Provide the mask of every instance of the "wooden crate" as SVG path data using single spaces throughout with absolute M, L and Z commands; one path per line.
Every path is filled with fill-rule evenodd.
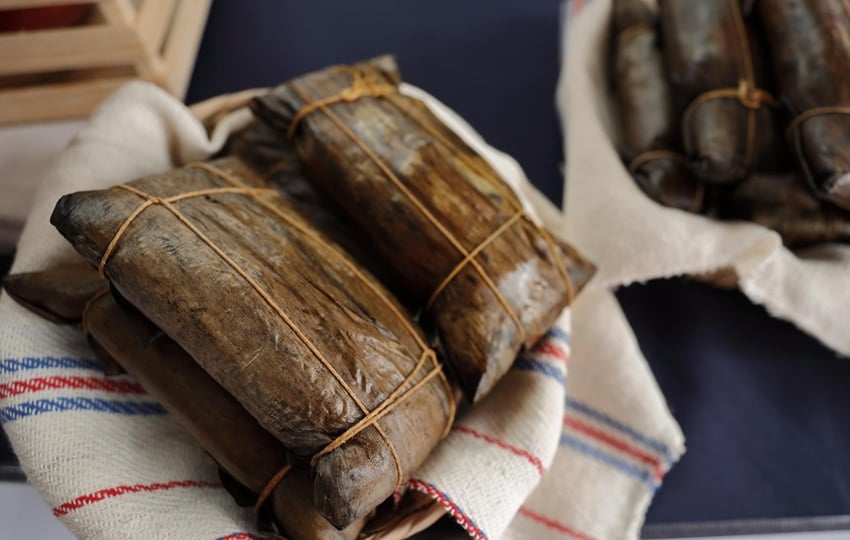
M 184 98 L 205 24 L 211 0 L 0 0 L 0 15 L 2 10 L 45 7 L 72 4 L 91 4 L 83 22 L 74 26 L 0 34 L 0 123 L 49 120 L 86 116 L 104 97 L 129 80 L 140 78 L 156 83 L 180 98 Z

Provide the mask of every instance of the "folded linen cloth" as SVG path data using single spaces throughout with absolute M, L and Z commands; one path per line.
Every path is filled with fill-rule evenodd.
M 598 265 L 597 285 L 609 286 L 682 275 L 698 275 L 731 270 L 739 289 L 755 303 L 762 305 L 774 316 L 788 320 L 841 354 L 850 355 L 850 333 L 846 330 L 844 313 L 850 309 L 850 246 L 829 244 L 795 252 L 786 249 L 776 233 L 750 222 L 723 222 L 661 206 L 644 195 L 629 175 L 620 160 L 614 145 L 617 135 L 606 76 L 611 0 L 595 0 L 585 5 L 568 29 L 567 55 L 558 94 L 558 103 L 566 128 L 567 176 L 570 180 L 565 193 L 567 239 Z
M 636 535 L 652 491 L 681 448 L 681 438 L 640 355 L 618 306 L 601 288 L 580 297 L 575 308 L 584 320 L 578 320 L 573 371 L 565 390 L 566 364 L 570 357 L 570 314 L 566 311 L 551 332 L 533 350 L 521 356 L 491 396 L 464 416 L 407 486 L 430 495 L 475 538 L 555 538 L 573 530 L 581 538 L 622 538 Z M 107 379 L 100 372 L 78 329 L 54 326 L 29 313 L 4 295 L 0 302 L 0 419 L 28 476 L 63 522 L 82 538 L 257 538 L 249 512 L 238 509 L 221 487 L 214 466 L 192 439 L 128 376 Z M 228 134 L 251 120 L 245 108 L 220 116 L 211 136 L 186 107 L 151 84 L 130 83 L 101 105 L 46 178 L 20 240 L 13 272 L 34 271 L 77 256 L 47 221 L 55 201 L 63 194 L 77 190 L 101 188 L 206 157 L 221 148 Z M 423 92 L 406 85 L 403 91 L 425 100 L 434 111 L 498 169 L 538 217 L 560 232 L 564 224 L 558 211 L 531 186 L 514 160 L 490 147 L 456 115 Z M 216 112 L 206 104 L 203 116 Z M 216 107 L 231 108 L 226 99 Z

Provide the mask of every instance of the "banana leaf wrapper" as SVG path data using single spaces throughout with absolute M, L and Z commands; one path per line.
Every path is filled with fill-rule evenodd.
M 345 215 L 341 208 L 332 200 L 321 193 L 305 175 L 298 155 L 290 144 L 282 144 L 279 131 L 263 122 L 255 121 L 243 130 L 232 135 L 223 153 L 238 157 L 253 168 L 261 178 L 291 202 L 302 218 L 324 233 L 339 245 L 383 284 L 408 308 L 414 308 L 411 298 L 407 297 L 394 275 L 374 254 L 369 241 Z
M 782 158 L 779 150 L 776 121 L 770 107 L 776 103 L 768 92 L 769 85 L 763 63 L 760 43 L 756 37 L 756 29 L 744 19 L 739 0 L 663 0 L 659 2 L 664 51 L 671 82 L 677 94 L 682 111 L 682 134 L 684 147 L 694 170 L 704 182 L 728 184 L 742 180 L 757 167 L 768 170 L 780 166 Z
M 522 214 L 520 201 L 494 169 L 431 113 L 421 101 L 398 93 L 401 77 L 392 57 L 384 57 L 351 66 L 335 66 L 300 77 L 253 101 L 256 115 L 291 138 L 309 176 L 372 240 L 375 251 L 422 310 L 422 322 L 437 335 L 444 359 L 473 403 L 484 397 L 511 365 L 519 351 L 542 337 L 571 298 L 592 276 L 593 267 L 568 246 L 556 240 Z
M 818 197 L 850 210 L 850 8 L 845 0 L 776 0 L 757 2 L 758 12 L 769 46 L 781 99 L 788 108 L 795 119 L 788 128 L 788 133 L 795 156 L 805 175 Z
M 454 406 L 451 390 L 432 352 L 425 347 L 423 337 L 391 295 L 329 239 L 303 221 L 291 203 L 269 188 L 246 192 L 235 185 L 262 186 L 262 180 L 239 158 L 225 158 L 130 182 L 129 187 L 71 194 L 57 202 L 51 221 L 89 263 L 100 265 L 114 288 L 193 357 L 222 386 L 298 459 L 312 462 L 315 506 L 335 527 L 344 528 L 371 511 L 419 466 L 452 422 Z M 150 196 L 168 203 L 150 203 Z
M 79 323 L 81 315 L 89 299 L 107 286 L 107 282 L 92 270 L 91 264 L 83 261 L 61 265 L 62 272 L 31 272 L 7 275 L 3 283 L 4 290 L 18 303 L 52 322 L 63 324 Z
M 673 98 L 659 45 L 656 16 L 642 0 L 615 0 L 612 23 L 613 30 L 614 74 L 622 124 L 621 154 L 636 182 L 649 197 L 663 205 L 699 213 L 703 203 L 704 187 L 690 170 L 681 149 L 678 117 L 674 109 Z
M 722 219 L 740 219 L 752 221 L 777 232 L 785 245 L 791 248 L 801 248 L 827 242 L 850 243 L 850 213 L 822 202 L 813 195 L 802 177 L 792 174 L 778 176 L 757 174 L 751 176 L 730 191 L 717 194 L 716 206 L 713 214 Z
M 143 385 L 210 454 L 214 460 L 236 480 L 256 496 L 288 465 L 286 449 L 257 422 L 222 386 L 217 383 L 178 345 L 138 312 L 115 300 L 110 293 L 95 299 L 86 311 L 86 328 L 90 337 Z M 268 497 L 276 524 L 287 537 L 296 540 L 303 539 L 354 540 L 363 526 L 362 519 L 340 532 L 314 509 L 312 503 L 312 483 L 306 470 L 289 469 Z

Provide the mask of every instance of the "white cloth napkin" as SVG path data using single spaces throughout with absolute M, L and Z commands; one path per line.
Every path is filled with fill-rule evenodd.
M 662 475 L 682 451 L 682 441 L 614 299 L 598 287 L 579 296 L 574 309 L 576 335 L 570 377 L 565 379 L 571 339 L 569 311 L 534 350 L 522 356 L 494 391 L 481 405 L 464 416 L 408 485 L 435 498 L 474 538 L 561 538 L 565 534 L 578 538 L 622 538 L 636 536 L 646 507 Z M 214 467 L 193 440 L 129 377 L 104 378 L 78 329 L 49 324 L 2 295 L 0 305 L 0 419 L 27 474 L 58 516 L 80 537 L 101 539 L 212 538 L 244 539 L 256 537 L 250 514 L 237 508 L 219 484 Z M 76 190 L 102 188 L 206 157 L 221 147 L 228 133 L 250 120 L 244 108 L 226 117 L 209 137 L 200 123 L 182 104 L 150 84 L 131 83 L 104 102 L 45 179 L 20 241 L 13 272 L 39 270 L 76 255 L 47 221 L 54 203 L 62 195 Z M 489 147 L 457 116 L 423 92 L 405 85 L 403 91 L 420 97 L 503 174 L 538 217 L 563 234 L 561 214 L 529 184 L 515 160 Z
M 845 324 L 850 310 L 850 246 L 830 244 L 794 253 L 785 248 L 777 234 L 761 226 L 746 222 L 723 222 L 660 206 L 642 193 L 623 166 L 612 142 L 615 138 L 606 76 L 611 0 L 596 0 L 588 3 L 568 28 L 566 61 L 558 91 L 558 102 L 566 127 L 567 176 L 570 180 L 565 193 L 568 239 L 598 265 L 598 285 L 613 286 L 651 279 L 733 270 L 739 289 L 755 303 L 763 305 L 773 316 L 788 320 L 841 354 L 850 355 L 850 335 Z

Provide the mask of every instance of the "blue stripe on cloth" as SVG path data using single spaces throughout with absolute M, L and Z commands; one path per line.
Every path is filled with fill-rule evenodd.
M 590 406 L 570 398 L 566 398 L 566 407 L 579 412 L 626 435 L 634 441 L 644 445 L 661 454 L 662 454 L 668 465 L 672 462 L 672 457 L 668 447 L 663 443 L 647 436 L 641 433 L 635 429 Z
M 539 373 L 556 381 L 563 385 L 565 381 L 565 375 L 562 370 L 557 367 L 547 363 L 536 360 L 527 356 L 521 356 L 513 364 L 513 369 L 520 371 L 531 371 Z
M 68 357 L 58 357 L 46 356 L 44 357 L 8 358 L 0 361 L 0 373 L 13 373 L 19 371 L 47 368 L 67 368 L 93 370 L 103 370 L 97 361 Z
M 558 339 L 564 342 L 569 346 L 571 345 L 571 335 L 565 331 L 557 327 L 550 328 L 545 337 L 551 338 Z
M 161 415 L 166 414 L 165 409 L 159 404 L 155 402 L 137 402 L 109 400 L 98 398 L 74 397 L 61 397 L 50 399 L 43 399 L 21 403 L 17 405 L 0 408 L 0 425 L 31 416 L 54 412 L 73 411 L 92 411 L 128 415 Z
M 588 456 L 646 483 L 654 490 L 658 487 L 658 482 L 655 481 L 650 472 L 617 457 L 604 452 L 594 447 L 579 439 L 566 434 L 561 434 L 560 445 L 568 447 Z

